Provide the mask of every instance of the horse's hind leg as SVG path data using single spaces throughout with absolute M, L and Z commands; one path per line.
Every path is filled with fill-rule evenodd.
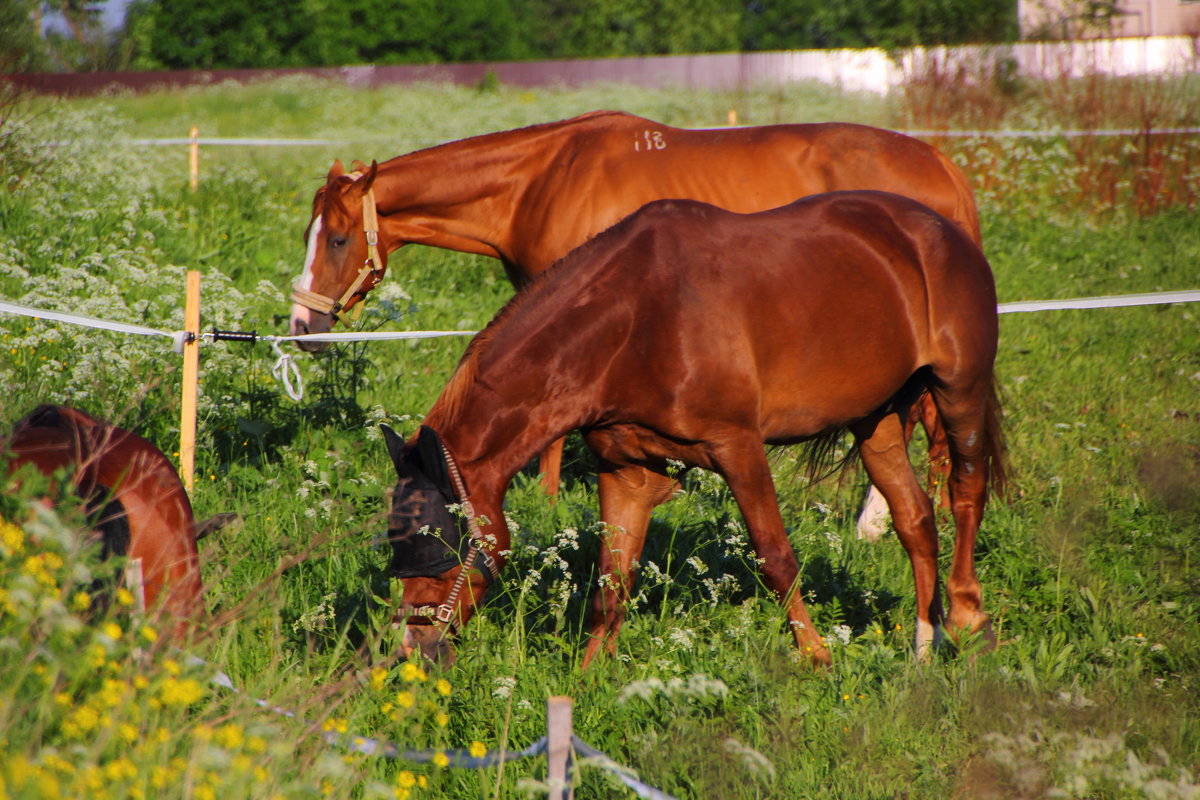
M 914 652 L 919 660 L 926 660 L 937 637 L 942 611 L 938 588 L 937 563 L 938 542 L 932 504 L 917 481 L 909 462 L 903 423 L 899 414 L 893 413 L 883 417 L 864 420 L 850 427 L 857 440 L 863 463 L 873 484 L 878 487 L 891 509 L 896 532 L 910 558 L 916 591 L 917 615 Z
M 727 445 L 717 456 L 716 461 L 741 511 L 766 584 L 777 596 L 784 605 L 797 647 L 814 665 L 830 665 L 830 653 L 812 622 L 803 600 L 799 577 L 799 566 L 793 549 L 786 535 L 769 466 L 759 440 L 752 438 L 740 442 L 741 446 Z
M 639 466 L 619 466 L 602 462 L 598 480 L 602 519 L 605 525 L 599 558 L 599 586 L 593 597 L 590 637 L 582 665 L 586 667 L 603 648 L 611 654 L 615 651 L 616 638 L 628 607 L 636 560 L 640 557 L 643 548 L 651 511 L 673 495 L 678 485 L 675 479 Z
M 993 395 L 992 379 L 990 374 L 983 378 L 963 383 L 943 381 L 933 389 L 934 399 L 946 430 L 951 463 L 948 485 L 956 531 L 953 561 L 946 585 L 949 604 L 948 627 L 951 633 L 983 631 L 990 644 L 994 644 L 988 617 L 983 611 L 982 592 L 975 570 L 974 549 L 988 494 L 990 457 L 989 448 L 995 434 L 988 429 L 997 422 L 988 414 Z

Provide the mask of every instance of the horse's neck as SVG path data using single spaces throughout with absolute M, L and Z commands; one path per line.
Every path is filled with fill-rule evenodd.
M 524 140 L 513 137 L 497 140 L 485 136 L 400 156 L 382 165 L 374 186 L 381 218 L 381 233 L 389 249 L 405 244 L 421 244 L 512 261 L 514 215 L 531 177 L 542 173 L 541 166 L 554 152 L 554 138 L 543 135 Z

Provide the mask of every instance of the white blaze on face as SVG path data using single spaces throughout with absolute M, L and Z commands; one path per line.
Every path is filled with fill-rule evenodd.
M 300 288 L 311 291 L 313 279 L 312 267 L 315 260 L 318 243 L 323 224 L 323 217 L 319 214 L 313 221 L 309 236 L 303 273 L 299 284 Z
M 313 221 L 309 235 L 303 273 L 296 287 L 306 290 L 312 291 L 314 279 L 313 268 L 323 224 L 322 216 L 318 215 Z M 310 309 L 298 303 L 294 303 L 291 314 L 291 330 L 293 334 L 299 332 L 298 323 L 301 322 L 310 327 L 315 313 Z

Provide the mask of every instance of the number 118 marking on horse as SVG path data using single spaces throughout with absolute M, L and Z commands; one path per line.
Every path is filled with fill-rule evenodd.
M 643 130 L 643 136 L 645 149 L 650 150 L 663 150 L 667 146 L 665 140 L 661 131 Z M 635 138 L 635 151 L 639 153 L 642 148 L 643 142 Z

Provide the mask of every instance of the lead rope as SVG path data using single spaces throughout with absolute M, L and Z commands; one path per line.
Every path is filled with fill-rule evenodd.
M 434 616 L 436 620 L 446 626 L 443 630 L 443 637 L 447 631 L 453 632 L 456 627 L 452 621 L 459 595 L 473 566 L 477 556 L 481 555 L 487 568 L 493 579 L 499 579 L 499 569 L 494 559 L 483 547 L 483 536 L 471 504 L 466 495 L 465 485 L 458 468 L 447 447 L 442 443 L 443 454 L 450 473 L 454 489 L 460 501 L 460 505 L 467 520 L 470 539 L 468 553 L 464 559 L 459 573 L 446 599 L 438 608 Z

